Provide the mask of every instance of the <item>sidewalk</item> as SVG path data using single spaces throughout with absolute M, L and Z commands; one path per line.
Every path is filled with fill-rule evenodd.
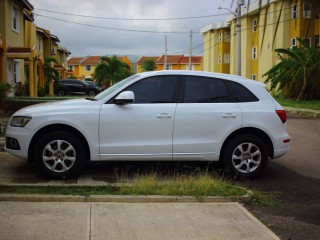
M 142 203 L 28 203 L 0 202 L 0 239 L 46 240 L 65 239 L 92 239 L 125 240 L 129 239 L 140 240 L 193 240 L 198 239 L 205 240 L 224 239 L 228 240 L 249 239 L 272 240 L 270 239 L 280 239 L 238 203 Z

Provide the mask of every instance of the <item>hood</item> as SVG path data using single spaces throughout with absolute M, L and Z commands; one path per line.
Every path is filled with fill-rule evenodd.
M 31 116 L 38 113 L 43 112 L 49 112 L 53 113 L 57 111 L 69 110 L 74 109 L 85 108 L 83 107 L 89 106 L 96 102 L 95 101 L 91 101 L 87 99 L 70 99 L 72 100 L 54 101 L 46 103 L 42 103 L 29 106 L 21 109 L 14 113 L 14 117 L 19 115 L 24 116 Z

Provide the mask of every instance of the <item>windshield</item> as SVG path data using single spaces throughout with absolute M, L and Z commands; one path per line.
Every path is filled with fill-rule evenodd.
M 133 75 L 113 85 L 99 94 L 94 97 L 95 100 L 100 100 L 104 98 L 121 87 L 133 80 L 139 77 L 139 75 L 135 74 L 137 75 Z

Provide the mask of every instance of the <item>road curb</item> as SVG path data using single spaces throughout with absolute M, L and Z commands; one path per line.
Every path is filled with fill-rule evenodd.
M 320 111 L 318 110 L 309 109 L 301 108 L 284 107 L 286 111 L 287 112 L 309 117 L 314 118 L 320 118 Z
M 135 196 L 123 195 L 93 195 L 89 196 L 67 195 L 55 195 L 33 194 L 0 194 L 0 202 L 8 201 L 13 202 L 108 202 L 131 203 L 172 203 L 176 202 L 183 203 L 201 203 L 224 202 L 237 202 L 248 201 L 252 198 L 252 193 L 249 189 L 246 195 L 233 197 L 224 197 L 214 196 L 204 197 L 182 196 L 174 196 L 152 195 L 139 195 Z

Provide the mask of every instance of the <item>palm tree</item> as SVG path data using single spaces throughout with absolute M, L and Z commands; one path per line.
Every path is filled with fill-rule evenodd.
M 152 71 L 156 70 L 157 66 L 156 67 L 156 62 L 152 59 L 148 59 L 146 60 L 142 63 L 142 64 L 140 68 L 141 71 Z
M 44 91 L 45 93 L 49 92 L 50 96 L 54 94 L 54 86 L 56 86 L 60 77 L 59 73 L 53 66 L 54 63 L 58 63 L 56 58 L 52 57 L 45 57 L 44 62 L 44 66 L 45 84 Z
M 47 82 L 51 80 L 57 81 L 58 79 L 59 81 L 59 73 L 53 66 L 52 67 L 53 63 L 58 63 L 56 58 L 52 57 L 45 57 L 44 62 L 44 74 L 46 78 Z
M 270 90 L 279 89 L 279 90 L 283 97 L 295 98 L 296 100 L 305 99 L 315 99 L 320 98 L 320 49 L 315 47 L 310 47 L 306 42 L 299 38 L 296 39 L 300 43 L 300 47 L 295 47 L 291 49 L 275 49 L 280 60 L 278 64 L 273 67 L 262 76 L 267 76 L 266 82 L 271 84 Z
M 122 61 L 115 55 L 111 57 L 105 56 L 100 58 L 100 62 L 99 63 L 95 69 L 93 76 L 100 85 L 107 84 L 107 82 L 111 82 L 111 85 L 131 75 L 130 66 L 126 63 Z

